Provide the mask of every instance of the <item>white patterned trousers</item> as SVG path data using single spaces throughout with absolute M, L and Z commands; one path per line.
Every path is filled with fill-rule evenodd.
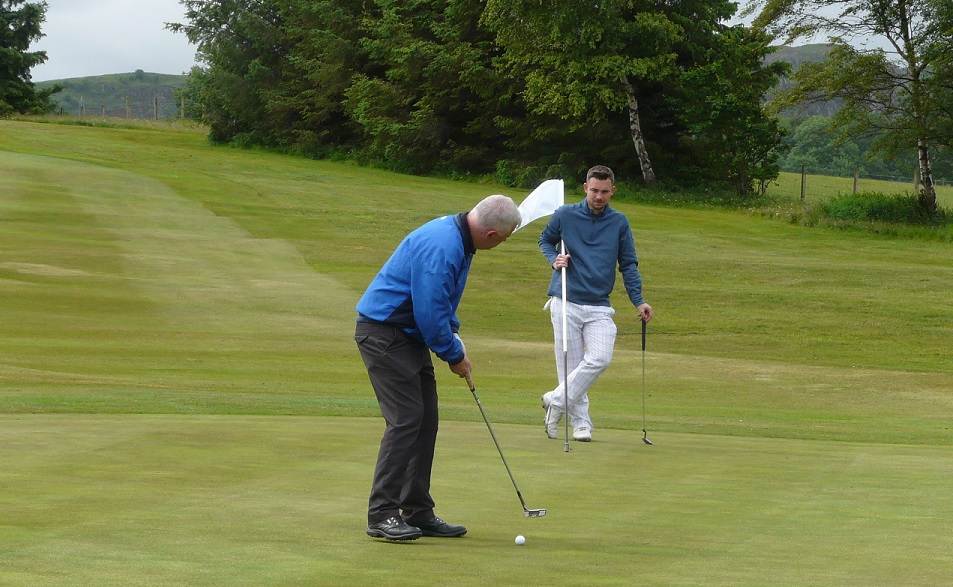
M 594 428 L 589 413 L 588 390 L 608 366 L 612 358 L 617 329 L 612 317 L 615 312 L 612 307 L 583 305 L 567 302 L 568 392 L 570 425 L 575 429 L 582 427 Z M 545 394 L 545 401 L 561 414 L 565 413 L 564 406 L 563 375 L 562 300 L 558 297 L 550 297 L 549 306 L 554 335 L 554 347 L 558 380 L 558 387 Z

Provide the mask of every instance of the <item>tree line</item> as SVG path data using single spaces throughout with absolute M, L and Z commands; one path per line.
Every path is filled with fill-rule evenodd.
M 321 157 L 347 157 L 407 172 L 457 175 L 492 174 L 508 184 L 530 186 L 547 177 L 576 177 L 595 160 L 615 167 L 622 177 L 706 185 L 727 184 L 744 195 L 762 191 L 781 166 L 806 165 L 810 159 L 857 169 L 860 151 L 865 161 L 905 161 L 913 152 L 921 183 L 920 204 L 928 213 L 937 211 L 933 175 L 948 170 L 953 141 L 953 4 L 947 0 L 748 0 L 748 12 L 760 11 L 751 27 L 726 25 L 737 8 L 730 0 L 607 0 L 595 4 L 570 0 L 182 0 L 186 22 L 167 25 L 196 43 L 201 66 L 191 70 L 184 92 L 189 115 L 208 123 L 212 140 L 265 146 Z M 46 60 L 46 53 L 27 50 L 40 37 L 46 2 L 0 0 L 0 114 L 49 111 L 54 88 L 37 89 L 30 81 L 30 68 Z M 774 39 L 791 40 L 829 34 L 825 61 L 804 64 L 778 88 L 789 66 L 769 60 Z M 776 114 L 810 102 L 837 105 L 823 129 L 818 119 L 780 123 Z M 850 44 L 857 37 L 885 39 L 889 51 Z
M 836 176 L 849 177 L 856 173 L 861 177 L 911 182 L 917 173 L 918 159 L 915 145 L 907 145 L 888 156 L 877 146 L 885 140 L 881 133 L 867 133 L 853 137 L 841 135 L 833 126 L 835 120 L 828 116 L 815 115 L 804 117 L 781 117 L 785 132 L 786 151 L 779 161 L 781 171 L 800 172 L 803 166 L 810 173 Z M 953 183 L 953 150 L 938 148 L 931 158 L 931 166 L 938 182 Z
M 509 184 L 531 185 L 549 176 L 575 177 L 596 161 L 614 166 L 620 175 L 632 179 L 728 183 L 740 193 L 754 193 L 777 175 L 783 135 L 778 119 L 765 113 L 760 100 L 787 67 L 783 63 L 763 64 L 772 38 L 756 29 L 725 24 L 735 12 L 735 3 L 727 0 L 687 0 L 679 2 L 608 0 L 599 4 L 550 0 L 183 0 L 186 22 L 169 25 L 196 45 L 201 66 L 191 70 L 187 86 L 189 101 L 207 123 L 213 140 L 266 146 L 322 157 L 343 155 L 409 173 L 492 174 Z

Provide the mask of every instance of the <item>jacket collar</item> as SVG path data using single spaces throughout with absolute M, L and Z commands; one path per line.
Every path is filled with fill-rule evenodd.
M 463 242 L 464 248 L 466 254 L 472 255 L 476 254 L 476 250 L 472 237 L 468 221 L 467 220 L 467 212 L 463 212 L 456 215 L 455 220 Z

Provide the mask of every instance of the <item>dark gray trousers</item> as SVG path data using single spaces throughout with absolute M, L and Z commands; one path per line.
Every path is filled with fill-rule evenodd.
M 430 494 L 430 482 L 438 424 L 438 406 L 434 369 L 429 350 L 425 345 L 405 335 L 398 327 L 359 322 L 356 327 L 355 339 L 376 395 L 386 426 L 381 442 L 368 506 L 368 523 L 373 524 L 402 513 L 405 519 L 429 519 L 433 517 L 434 503 Z

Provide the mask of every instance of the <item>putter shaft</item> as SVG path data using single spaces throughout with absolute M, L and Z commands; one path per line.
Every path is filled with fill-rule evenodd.
M 547 509 L 532 509 L 528 508 L 507 462 L 497 439 L 495 433 L 483 407 L 469 373 L 465 377 L 472 395 L 479 409 L 493 441 L 515 490 L 523 510 L 525 517 L 542 517 L 546 515 Z

